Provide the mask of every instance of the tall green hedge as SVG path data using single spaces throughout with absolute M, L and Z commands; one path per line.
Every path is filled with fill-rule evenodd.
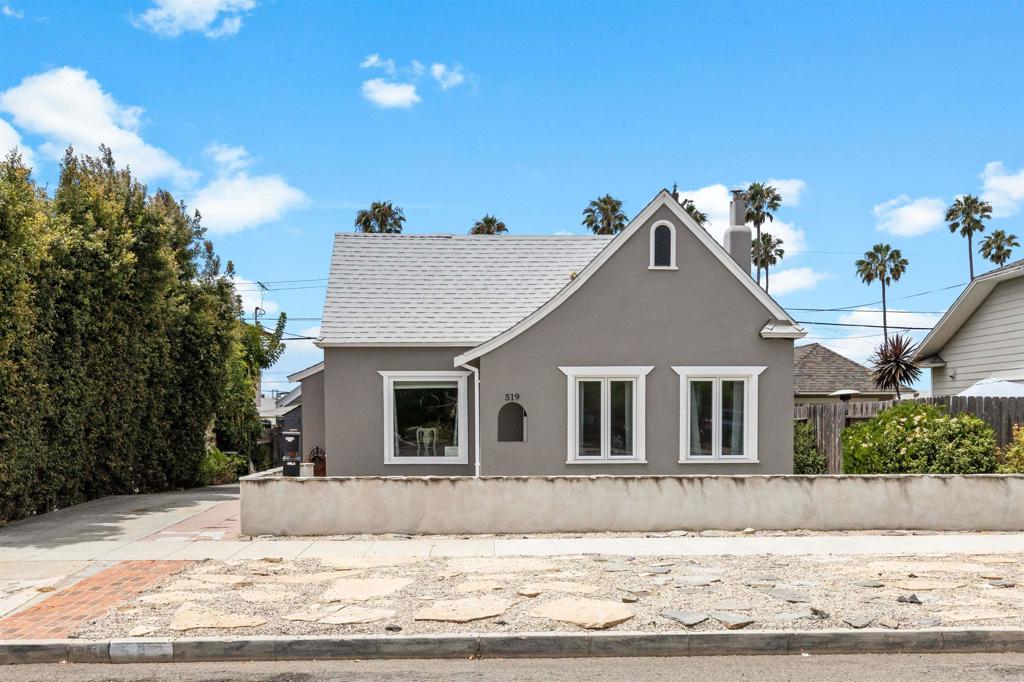
M 207 430 L 225 410 L 234 350 L 245 333 L 229 270 L 224 273 L 199 221 L 165 191 L 150 194 L 127 170 L 117 168 L 108 149 L 102 148 L 100 157 L 78 156 L 68 149 L 53 196 L 37 185 L 22 161 L 14 152 L 0 163 L 0 523 L 106 495 L 166 490 L 199 484 Z

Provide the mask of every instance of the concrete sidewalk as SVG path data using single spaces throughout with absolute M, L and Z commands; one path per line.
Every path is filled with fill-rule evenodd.
M 5 571 L 4 564 L 44 561 L 200 560 L 257 559 L 270 556 L 288 559 L 394 556 L 443 557 L 557 556 L 584 554 L 647 556 L 782 555 L 891 555 L 965 553 L 1024 553 L 1024 534 L 952 534 L 917 536 L 847 534 L 813 536 L 654 537 L 509 538 L 472 538 L 464 539 L 423 537 L 404 540 L 330 540 L 326 539 L 226 541 L 126 540 L 45 543 L 20 546 L 7 542 L 0 544 L 0 578 Z

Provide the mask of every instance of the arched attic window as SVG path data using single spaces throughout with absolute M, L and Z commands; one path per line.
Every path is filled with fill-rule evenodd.
M 498 442 L 527 442 L 527 415 L 525 410 L 518 402 L 508 402 L 501 407 L 498 414 Z
M 650 262 L 649 269 L 663 269 L 676 270 L 676 237 L 675 226 L 667 222 L 660 222 L 653 225 L 650 230 Z

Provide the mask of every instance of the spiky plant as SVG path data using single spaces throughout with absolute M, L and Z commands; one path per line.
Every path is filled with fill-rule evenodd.
M 508 229 L 504 222 L 492 215 L 488 214 L 476 221 L 470 230 L 470 234 L 477 235 L 495 235 L 507 233 Z
M 608 235 L 620 233 L 625 227 L 628 220 L 626 215 L 621 209 L 623 202 L 607 194 L 589 202 L 588 206 L 583 212 L 582 224 L 595 234 L 600 235 Z
M 901 399 L 901 387 L 915 382 L 921 376 L 921 370 L 913 361 L 918 347 L 912 342 L 911 337 L 900 334 L 895 334 L 882 342 L 871 359 L 873 371 L 872 376 L 877 387 L 881 390 L 896 391 L 897 399 Z

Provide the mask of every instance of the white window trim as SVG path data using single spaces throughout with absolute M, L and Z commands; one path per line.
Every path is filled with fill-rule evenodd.
M 649 242 L 650 246 L 649 265 L 649 270 L 678 270 L 676 263 L 676 230 L 675 225 L 668 221 L 662 220 L 653 224 L 649 230 Z M 667 226 L 670 230 L 671 237 L 670 244 L 670 265 L 666 266 L 659 266 L 655 265 L 655 232 L 659 226 Z
M 766 366 L 673 366 L 672 368 L 679 376 L 679 398 L 680 402 L 679 419 L 679 464 L 758 463 L 758 376 L 765 371 Z M 717 416 L 720 409 L 720 388 L 713 391 L 713 409 L 716 416 L 716 425 L 713 436 L 714 452 L 713 457 L 699 456 L 690 456 L 689 451 L 689 380 L 714 379 L 718 388 L 722 379 L 731 380 L 743 380 L 745 384 L 745 399 L 744 438 L 746 452 L 743 457 L 721 457 L 720 420 Z
M 383 422 L 385 464 L 468 464 L 468 371 L 378 371 L 383 379 Z M 425 379 L 453 380 L 457 382 L 458 392 L 457 418 L 458 424 L 458 445 L 459 453 L 457 457 L 419 457 L 397 456 L 394 451 L 394 382 L 399 381 L 415 381 Z
M 567 464 L 646 464 L 645 448 L 646 432 L 646 411 L 645 406 L 646 376 L 654 366 L 586 366 L 584 367 L 558 367 L 567 376 Z M 607 380 L 632 380 L 634 384 L 634 445 L 633 456 L 628 458 L 622 457 L 582 458 L 578 457 L 577 439 L 577 386 L 580 379 L 602 379 L 602 410 L 608 402 L 607 389 Z M 604 419 L 602 428 L 606 429 L 610 426 Z M 607 438 L 602 436 L 603 448 Z

